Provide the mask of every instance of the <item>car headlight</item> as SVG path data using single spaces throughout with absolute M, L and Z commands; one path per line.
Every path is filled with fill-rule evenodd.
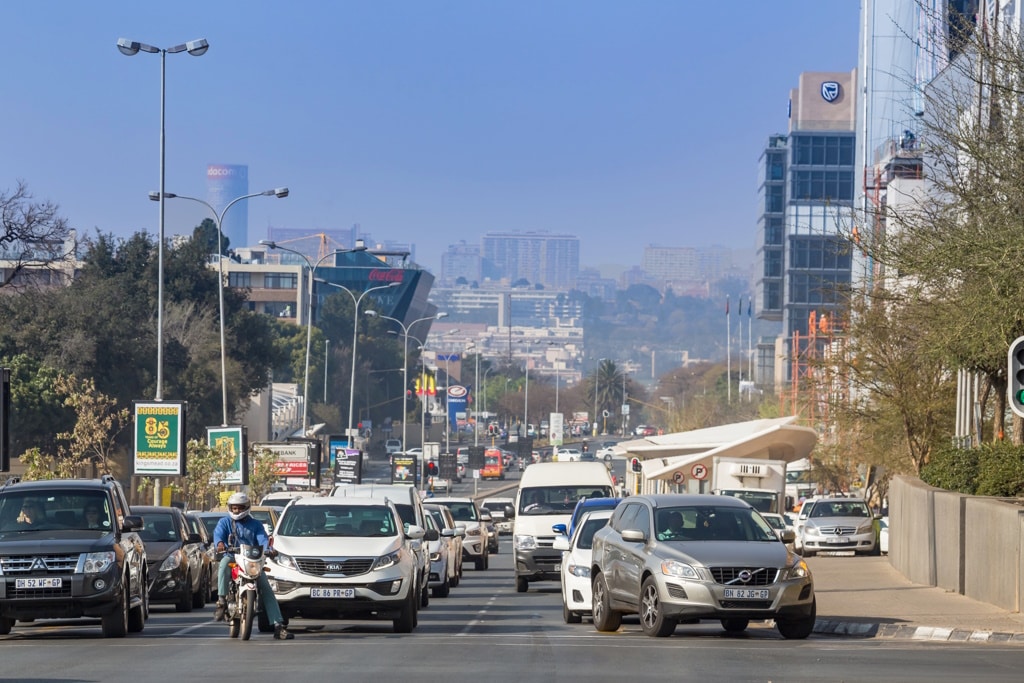
M 532 535 L 522 534 L 516 534 L 514 537 L 514 545 L 517 550 L 532 550 L 537 548 L 536 538 Z
M 169 555 L 165 559 L 159 567 L 159 571 L 170 571 L 175 569 L 181 565 L 182 559 L 182 552 L 179 550 L 175 550 Z
M 784 571 L 781 580 L 787 580 L 803 578 L 810 578 L 811 576 L 810 570 L 804 559 L 798 557 L 796 562 Z
M 439 552 L 432 552 L 434 553 L 430 553 L 430 560 L 431 562 L 435 562 L 440 561 L 441 557 L 441 553 Z
M 807 535 L 815 536 L 819 535 L 819 531 L 817 527 L 813 525 L 808 524 L 803 527 L 803 533 Z
M 283 568 L 287 568 L 298 572 L 297 564 L 291 556 L 280 552 L 278 552 L 276 556 L 271 561 Z
M 480 527 L 474 527 L 476 528 L 467 529 L 466 534 L 468 536 L 481 536 L 481 531 Z
M 673 560 L 663 560 L 661 564 L 661 570 L 664 575 L 695 580 L 700 579 L 697 571 L 691 566 L 687 564 Z
M 104 572 L 115 563 L 116 559 L 114 551 L 106 551 L 104 552 L 89 553 L 84 555 L 83 571 L 87 574 Z
M 569 564 L 566 569 L 571 575 L 582 578 L 589 578 L 591 575 L 590 567 L 573 564 Z
M 389 554 L 378 557 L 371 571 L 385 569 L 399 563 L 402 556 L 402 552 L 400 549 Z
M 870 533 L 874 531 L 874 525 L 872 521 L 867 522 L 863 523 L 857 528 L 857 534 L 861 534 Z

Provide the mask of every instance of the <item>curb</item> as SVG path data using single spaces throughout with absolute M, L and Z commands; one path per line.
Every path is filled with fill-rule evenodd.
M 1024 645 L 1024 633 L 999 632 L 941 627 L 837 621 L 817 619 L 813 630 L 815 634 L 859 637 L 866 638 L 885 638 L 920 641 L 963 642 L 977 643 L 981 642 L 1015 644 Z

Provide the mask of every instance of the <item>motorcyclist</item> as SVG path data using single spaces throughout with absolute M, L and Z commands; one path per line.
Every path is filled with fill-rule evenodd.
M 263 524 L 250 515 L 251 502 L 247 494 L 240 491 L 231 495 L 228 501 L 228 515 L 219 520 L 214 532 L 214 540 L 217 553 L 222 555 L 218 571 L 218 596 L 214 619 L 218 621 L 225 621 L 227 608 L 226 599 L 229 589 L 229 564 L 233 558 L 233 553 L 227 552 L 229 548 L 241 545 L 262 546 L 268 557 L 273 557 L 275 553 L 269 545 L 269 539 Z M 268 618 L 274 625 L 274 638 L 280 640 L 294 639 L 294 635 L 286 629 L 277 599 L 270 586 L 265 573 L 261 573 L 257 580 L 260 598 Z

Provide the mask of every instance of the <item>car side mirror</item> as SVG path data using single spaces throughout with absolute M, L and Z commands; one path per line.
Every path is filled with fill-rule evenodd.
M 559 534 L 564 536 L 568 536 L 566 524 L 562 523 L 558 523 L 551 526 L 553 532 L 557 535 Z
M 129 515 L 124 518 L 121 530 L 123 532 L 127 532 L 136 531 L 143 528 L 145 525 L 143 517 L 135 515 Z
M 440 536 L 439 532 L 435 529 L 427 529 L 424 533 L 424 539 L 428 541 L 435 541 L 439 540 Z
M 203 543 L 203 540 L 200 534 L 196 533 L 189 533 L 185 540 L 185 544 L 192 544 Z
M 505 516 L 508 518 L 515 518 L 515 508 L 510 505 L 506 505 L 504 509 Z
M 641 543 L 646 542 L 646 534 L 642 531 L 638 529 L 626 529 L 621 532 L 622 541 Z
M 481 514 L 480 519 L 480 521 L 487 523 L 488 523 L 493 521 L 491 516 L 490 515 L 485 513 L 486 514 Z

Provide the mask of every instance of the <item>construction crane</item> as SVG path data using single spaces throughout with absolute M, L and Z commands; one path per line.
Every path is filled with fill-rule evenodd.
M 300 244 L 303 246 L 291 246 L 298 251 L 311 256 L 312 250 L 304 247 L 310 244 L 310 240 L 317 240 L 316 256 L 317 260 L 321 260 L 327 257 L 330 253 L 345 247 L 324 232 L 320 232 L 305 236 L 281 240 L 275 240 L 276 243 L 282 245 L 293 245 Z

